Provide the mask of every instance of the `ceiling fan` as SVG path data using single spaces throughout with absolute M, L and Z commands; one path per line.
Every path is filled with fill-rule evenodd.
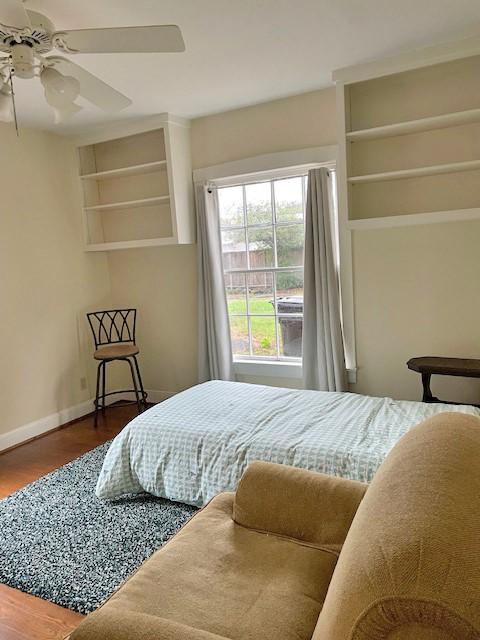
M 56 49 L 65 54 L 92 53 L 128 53 L 181 52 L 186 50 L 180 28 L 175 25 L 162 25 L 57 31 L 49 18 L 37 12 L 26 9 L 22 0 L 0 0 L 0 120 L 9 122 L 16 121 L 13 78 L 30 79 L 38 76 L 44 88 L 47 103 L 53 108 L 55 123 L 60 123 L 81 110 L 81 106 L 74 102 L 80 96 L 106 112 L 117 112 L 132 104 L 131 100 L 69 59 L 60 55 L 45 55 Z

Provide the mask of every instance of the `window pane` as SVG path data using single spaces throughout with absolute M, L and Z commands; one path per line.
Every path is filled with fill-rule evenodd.
M 225 274 L 225 283 L 227 299 L 228 313 L 233 313 L 246 314 L 247 310 L 246 293 L 246 285 L 245 274 L 234 273 Z
M 286 317 L 279 317 L 277 321 L 278 321 L 279 328 L 280 356 L 289 357 L 296 357 L 298 358 L 302 356 L 302 340 L 303 318 L 294 317 L 290 318 Z
M 245 189 L 246 193 L 246 199 L 247 221 L 247 225 L 264 224 L 272 224 L 271 186 L 270 182 L 251 185 L 247 185 Z
M 274 245 L 273 238 L 273 227 L 267 227 L 263 228 L 256 228 L 248 229 L 248 245 L 250 264 L 250 269 L 274 266 L 274 253 L 273 249 Z
M 303 266 L 304 240 L 304 224 L 277 225 L 277 254 L 278 266 L 288 267 L 295 266 Z
M 303 271 L 285 271 L 276 273 L 277 303 L 277 309 L 278 313 L 303 313 Z
M 305 175 L 292 178 L 281 178 L 243 186 L 223 187 L 217 190 L 221 228 L 223 261 L 225 272 L 225 287 L 231 331 L 233 357 L 282 358 L 300 358 L 302 349 L 303 303 L 304 219 L 307 183 Z M 286 269 L 278 272 L 277 268 Z
M 248 267 L 247 266 L 245 231 L 244 229 L 237 230 L 222 230 L 222 253 L 224 270 L 236 269 Z
M 249 313 L 252 314 L 264 314 L 271 315 L 275 312 L 273 303 L 274 299 L 273 272 L 258 272 L 256 273 L 248 273 L 247 278 Z
M 254 316 L 250 318 L 252 338 L 252 354 L 259 356 L 277 356 L 275 317 L 256 317 Z
M 221 226 L 240 226 L 244 225 L 243 205 L 243 189 L 240 185 L 239 187 L 229 187 L 218 189 L 219 214 Z
M 303 220 L 304 213 L 303 208 L 302 181 L 302 177 L 297 177 L 288 179 L 276 180 L 274 183 L 275 202 L 276 212 L 277 222 L 299 221 Z
M 230 325 L 232 348 L 233 355 L 250 355 L 248 325 L 248 318 L 239 316 L 230 316 Z

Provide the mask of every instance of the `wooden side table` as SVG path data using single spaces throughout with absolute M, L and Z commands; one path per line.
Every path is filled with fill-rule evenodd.
M 428 403 L 433 403 L 444 402 L 450 404 L 465 404 L 463 403 L 445 401 L 433 396 L 430 386 L 431 376 L 436 375 L 456 376 L 474 378 L 480 378 L 480 359 L 470 359 L 439 357 L 417 357 L 409 360 L 407 363 L 408 368 L 421 374 L 423 389 L 423 396 L 422 401 Z M 473 406 L 480 407 L 480 405 L 474 405 Z

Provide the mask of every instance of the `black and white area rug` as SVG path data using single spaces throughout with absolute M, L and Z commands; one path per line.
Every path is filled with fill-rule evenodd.
M 108 502 L 97 499 L 94 492 L 97 478 L 109 444 L 106 443 L 0 501 L 0 582 L 81 613 L 88 613 L 94 610 L 116 590 L 118 586 L 173 535 L 195 512 L 197 508 L 145 495 L 132 496 Z

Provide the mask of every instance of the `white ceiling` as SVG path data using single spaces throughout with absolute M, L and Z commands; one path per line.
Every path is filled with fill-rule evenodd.
M 48 15 L 58 29 L 177 23 L 182 28 L 187 52 L 179 54 L 126 54 L 77 55 L 74 60 L 133 99 L 133 105 L 115 117 L 133 118 L 167 111 L 177 115 L 192 118 L 329 86 L 334 69 L 423 46 L 480 34 L 480 2 L 475 0 L 327 0 L 63 0 L 27 0 L 26 7 Z M 53 129 L 63 133 L 82 131 L 112 118 L 90 106 L 74 117 L 68 127 L 55 128 L 39 82 L 34 80 L 18 80 L 16 91 L 20 124 Z

